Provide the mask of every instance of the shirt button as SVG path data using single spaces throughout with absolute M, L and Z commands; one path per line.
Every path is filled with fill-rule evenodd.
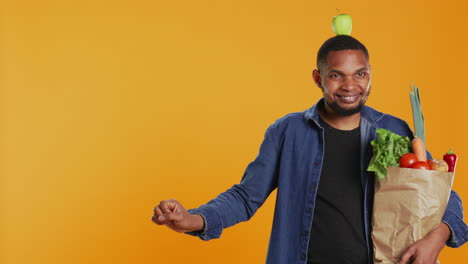
M 306 236 L 308 235 L 308 231 L 303 231 L 303 235 Z
M 306 258 L 306 256 L 303 252 L 301 255 L 301 260 L 305 260 Z
M 315 187 L 315 185 L 310 185 L 310 189 L 313 190 Z
M 308 213 L 312 212 L 311 211 L 311 208 L 307 208 L 306 211 Z
M 317 162 L 314 163 L 315 166 L 319 166 L 319 163 Z

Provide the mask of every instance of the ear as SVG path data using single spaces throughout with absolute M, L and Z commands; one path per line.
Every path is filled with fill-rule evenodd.
M 321 78 L 319 70 L 315 69 L 314 68 L 312 75 L 313 79 L 315 83 L 319 88 L 323 90 L 323 88 L 321 84 Z

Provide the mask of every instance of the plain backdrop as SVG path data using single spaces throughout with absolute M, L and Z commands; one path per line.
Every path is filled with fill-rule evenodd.
M 0 169 L 0 262 L 4 264 L 61 263 L 264 263 L 271 228 L 275 197 L 274 192 L 250 221 L 225 230 L 221 238 L 207 242 L 160 227 L 151 222 L 152 210 L 162 199 L 177 198 L 189 209 L 205 203 L 240 180 L 246 167 L 256 156 L 266 128 L 277 119 L 289 113 L 307 109 L 321 97 L 321 92 L 313 83 L 311 76 L 318 47 L 332 35 L 331 18 L 339 13 L 349 13 L 354 19 L 352 35 L 368 46 L 372 71 L 372 90 L 368 105 L 406 120 L 412 126 L 409 90 L 412 80 L 419 87 L 426 124 L 427 146 L 434 156 L 439 158 L 452 147 L 459 157 L 454 187 L 464 201 L 468 201 L 468 141 L 466 135 L 468 87 L 466 2 L 462 1 L 395 0 L 391 1 L 265 1 L 229 0 L 165 1 L 117 0 L 44 1 L 7 0 L 2 2 L 0 26 Z M 444 248 L 440 258 L 442 263 L 463 263 L 468 257 L 467 245 L 457 249 Z

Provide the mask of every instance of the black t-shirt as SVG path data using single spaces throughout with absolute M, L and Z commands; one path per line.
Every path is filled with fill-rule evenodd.
M 325 130 L 325 152 L 316 200 L 313 222 L 310 235 L 308 254 L 308 264 L 368 264 L 368 258 L 364 227 L 363 200 L 364 194 L 361 182 L 360 167 L 360 132 L 359 128 L 347 131 L 335 129 L 322 120 L 320 121 Z

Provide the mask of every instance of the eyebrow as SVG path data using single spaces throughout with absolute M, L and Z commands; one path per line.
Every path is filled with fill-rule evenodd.
M 337 73 L 343 75 L 344 75 L 344 72 L 334 69 L 333 69 L 328 73 Z M 356 72 L 365 71 L 367 71 L 370 70 L 366 67 L 362 67 L 364 68 L 361 68 L 355 71 Z

